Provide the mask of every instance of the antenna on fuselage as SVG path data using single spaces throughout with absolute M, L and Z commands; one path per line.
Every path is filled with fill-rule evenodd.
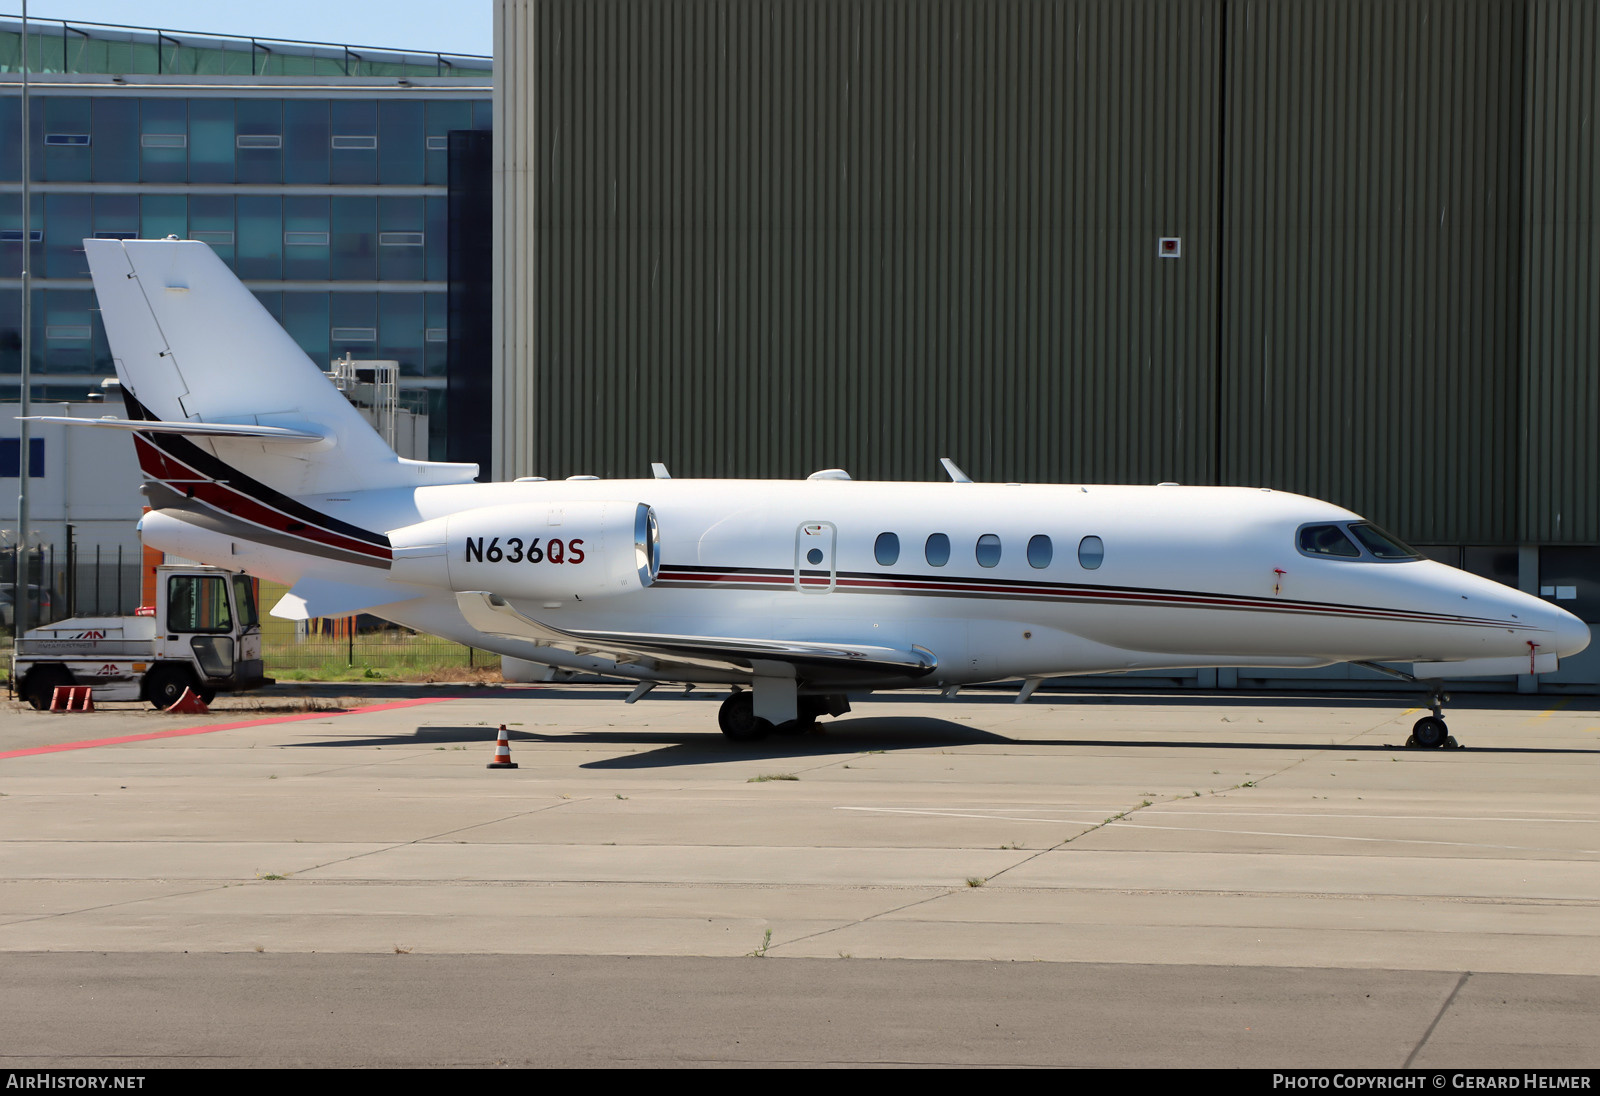
M 954 483 L 972 483 L 971 478 L 948 457 L 942 457 L 939 462 Z
M 660 462 L 652 462 L 651 467 L 654 478 L 659 479 L 670 479 L 671 477 L 664 463 Z

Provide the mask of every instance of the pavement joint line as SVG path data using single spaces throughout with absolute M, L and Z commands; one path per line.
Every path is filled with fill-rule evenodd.
M 936 893 L 859 918 L 847 921 L 784 941 L 780 944 L 770 945 L 766 950 L 768 954 L 773 947 L 780 947 L 815 939 L 851 928 L 862 926 L 879 918 L 955 895 L 969 888 L 939 887 Z M 916 884 L 908 884 L 905 889 L 923 889 L 928 885 Z
M 1460 975 L 1454 987 L 1448 995 L 1435 1016 L 1401 1067 L 1408 1069 L 1412 1067 L 1414 1061 L 1425 1045 L 1459 993 L 1464 987 L 1471 976 L 1471 971 L 1464 971 Z
M 107 738 L 55 744 L 10 751 L 0 752 L 0 760 L 22 757 L 204 734 L 285 723 L 327 719 L 347 715 L 373 713 L 447 701 L 454 698 L 442 697 L 430 697 L 388 702 L 341 710 L 326 710 L 238 722 L 195 726 Z
M 439 840 L 450 835 L 527 816 L 561 806 L 574 800 L 565 800 L 544 805 L 534 809 L 519 811 L 494 819 L 459 827 L 434 834 L 385 845 L 313 865 L 290 874 L 296 876 L 338 864 L 350 863 L 361 859 L 411 846 Z

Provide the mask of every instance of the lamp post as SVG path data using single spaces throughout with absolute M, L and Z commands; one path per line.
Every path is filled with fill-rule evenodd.
M 28 27 L 27 0 L 22 0 L 21 170 L 23 218 L 23 266 L 21 274 L 21 325 L 19 478 L 17 554 L 14 572 L 14 630 L 19 638 L 30 624 L 29 548 L 31 449 L 31 361 L 31 125 L 28 75 L 30 38 Z

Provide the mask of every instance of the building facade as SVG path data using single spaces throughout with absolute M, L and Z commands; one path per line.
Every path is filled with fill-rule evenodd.
M 344 356 L 398 361 L 409 398 L 441 424 L 432 446 L 443 457 L 443 403 L 448 355 L 449 134 L 490 129 L 490 59 L 183 34 L 150 29 L 30 22 L 33 312 L 31 365 L 36 396 L 77 400 L 113 372 L 79 241 L 84 238 L 183 237 L 210 243 L 319 366 Z M 23 221 L 21 202 L 20 24 L 0 16 L 0 399 L 17 390 Z

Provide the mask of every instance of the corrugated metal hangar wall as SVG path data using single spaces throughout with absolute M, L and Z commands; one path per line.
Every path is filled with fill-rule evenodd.
M 940 455 L 991 481 L 1244 483 L 1300 491 L 1345 504 L 1422 543 L 1502 545 L 1600 542 L 1596 424 L 1600 412 L 1595 127 L 1600 9 L 1573 0 L 500 0 L 496 34 L 496 475 L 641 475 L 658 459 L 678 475 L 796 476 L 838 465 L 859 478 L 937 479 Z M 1179 257 L 1160 257 L 1158 237 L 1180 238 Z

